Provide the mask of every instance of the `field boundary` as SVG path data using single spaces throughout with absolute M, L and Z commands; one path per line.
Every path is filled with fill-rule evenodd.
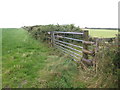
M 96 43 L 91 41 L 89 41 L 89 35 L 87 30 L 85 30 L 81 32 L 69 32 L 53 31 L 47 33 L 50 34 L 51 38 L 51 44 L 52 46 L 61 50 L 65 53 L 66 53 L 71 56 L 72 56 L 72 57 L 75 62 L 85 64 L 89 66 L 93 66 L 94 63 L 95 49 L 91 50 L 90 51 L 88 47 L 89 45 L 93 46 L 96 46 Z M 66 37 L 65 35 L 78 35 L 82 36 L 82 39 L 79 38 L 79 39 L 69 37 L 69 36 Z M 74 44 L 73 41 L 77 41 L 78 43 L 79 44 L 79 43 L 82 45 L 78 45 Z M 93 59 L 89 59 L 89 55 L 93 57 Z M 81 49 L 76 49 L 75 47 L 79 48 Z M 70 40 L 73 42 L 68 42 L 66 41 L 71 41 Z

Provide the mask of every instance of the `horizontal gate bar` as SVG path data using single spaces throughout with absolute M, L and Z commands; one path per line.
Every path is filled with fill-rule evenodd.
M 76 34 L 83 35 L 85 33 L 75 32 L 64 32 L 54 31 L 54 33 L 58 33 L 69 34 Z
M 64 48 L 60 46 L 56 45 L 57 46 L 62 49 L 72 53 L 78 56 L 82 57 L 82 55 L 76 53 L 70 50 Z
M 93 51 L 88 51 L 90 50 L 83 49 L 83 53 L 84 53 L 94 56 L 95 52 Z
M 86 59 L 83 58 L 82 61 L 84 63 L 91 66 L 92 64 L 93 66 L 93 64 L 92 60 Z
M 80 51 L 71 47 L 65 45 L 57 42 L 55 42 L 55 43 L 68 48 L 75 51 L 82 53 L 82 51 Z
M 62 41 L 55 39 L 53 40 L 66 44 L 77 47 L 83 49 L 83 47 L 76 45 L 69 43 Z
M 78 63 L 80 62 L 75 59 L 71 59 L 74 61 Z
M 76 39 L 67 37 L 59 36 L 55 35 L 55 37 L 68 39 L 78 41 L 83 42 L 83 40 Z
M 58 48 L 58 46 L 59 45 L 54 44 L 56 45 L 58 49 L 59 49 L 73 57 L 74 57 L 79 60 L 81 58 L 76 57 L 75 55 L 69 54 L 69 52 L 62 50 L 64 49 Z
M 91 45 L 95 44 L 95 42 L 87 41 L 83 41 L 83 44 Z

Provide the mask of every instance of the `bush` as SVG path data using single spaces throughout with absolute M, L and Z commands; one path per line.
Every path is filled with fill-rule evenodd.
M 49 24 L 51 25 L 40 25 L 32 26 L 28 26 L 22 27 L 27 30 L 29 31 L 27 32 L 30 32 L 33 37 L 37 39 L 42 39 L 40 40 L 45 41 L 49 40 L 48 36 L 49 37 L 51 36 L 47 33 L 49 32 L 52 31 L 61 31 L 74 32 L 79 32 L 82 30 L 78 27 L 75 27 L 74 24 L 66 25 L 58 25 L 60 24 L 55 25 Z

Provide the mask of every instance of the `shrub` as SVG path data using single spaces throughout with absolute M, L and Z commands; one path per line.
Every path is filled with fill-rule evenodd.
M 79 32 L 82 30 L 78 27 L 75 27 L 74 24 L 66 25 L 58 25 L 60 24 L 55 25 L 49 24 L 51 25 L 40 25 L 32 26 L 28 26 L 22 27 L 27 30 L 29 31 L 27 32 L 30 32 L 32 36 L 36 38 L 36 39 L 40 39 L 44 41 L 50 40 L 49 39 L 48 37 L 50 37 L 49 33 L 48 35 L 48 32 L 53 31 L 61 31 L 74 32 Z

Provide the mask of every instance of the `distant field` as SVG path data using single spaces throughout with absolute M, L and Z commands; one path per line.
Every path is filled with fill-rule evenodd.
M 112 30 L 98 29 L 88 29 L 90 36 L 95 37 L 105 38 L 109 38 L 116 37 L 115 33 L 116 34 L 118 34 L 118 30 Z

